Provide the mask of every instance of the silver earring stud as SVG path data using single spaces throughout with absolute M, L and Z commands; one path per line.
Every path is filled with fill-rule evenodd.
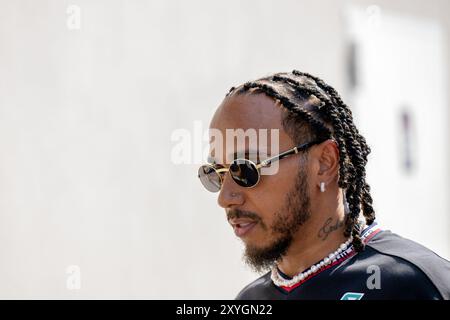
M 325 182 L 321 182 L 320 185 L 320 190 L 322 193 L 325 192 Z

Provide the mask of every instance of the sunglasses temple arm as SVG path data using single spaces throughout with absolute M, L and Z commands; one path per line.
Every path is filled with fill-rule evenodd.
M 294 154 L 298 152 L 297 147 L 293 148 L 280 154 L 265 160 L 260 163 L 261 164 L 256 165 L 257 170 L 258 169 L 269 165 L 273 162 L 278 161 L 289 155 Z
M 317 141 L 315 142 L 311 142 L 302 144 L 273 157 L 265 160 L 256 166 L 257 170 L 268 165 L 275 161 L 278 161 L 288 156 L 293 154 L 297 154 L 299 152 L 304 150 L 313 145 L 321 143 L 322 142 Z

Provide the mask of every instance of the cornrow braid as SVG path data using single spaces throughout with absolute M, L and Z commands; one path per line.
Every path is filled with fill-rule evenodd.
M 333 126 L 335 130 L 335 135 L 337 140 L 341 146 L 345 144 L 344 137 L 354 142 L 349 145 L 350 156 L 357 157 L 361 154 L 361 150 L 358 141 L 353 141 L 353 137 L 349 133 L 348 128 L 344 131 L 342 122 L 337 109 L 332 103 L 330 99 L 319 91 L 319 89 L 310 85 L 306 85 L 301 89 L 310 95 L 313 95 L 318 98 L 323 102 L 326 109 L 320 108 L 320 112 L 328 112 L 322 117 L 330 119 L 331 118 Z M 358 184 L 349 186 L 351 195 L 349 198 L 349 203 L 352 203 L 350 214 L 346 216 L 345 227 L 345 234 L 348 238 L 352 233 L 355 247 L 361 247 L 362 245 L 359 235 L 359 230 L 353 227 L 357 224 L 360 211 L 360 199 L 351 196 L 353 195 L 361 193 L 362 185 Z M 344 167 L 343 163 L 345 158 L 340 157 L 340 172 L 341 176 L 345 177 Z M 357 175 L 364 175 L 364 166 L 356 166 L 355 170 Z M 338 185 L 343 188 L 349 188 L 346 180 L 341 178 Z M 286 80 L 286 78 L 277 76 L 279 77 L 273 77 L 273 80 Z M 364 162 L 363 158 L 358 161 L 351 161 L 350 163 L 354 162 L 359 163 Z M 342 147 L 340 147 L 340 153 L 342 154 Z M 292 84 L 291 80 L 286 82 Z M 351 165 L 349 167 L 353 169 Z
M 337 91 L 319 78 L 306 73 L 304 73 L 294 70 L 293 73 L 297 75 L 301 75 L 306 76 L 315 80 L 317 84 L 323 88 L 330 96 L 334 100 L 336 105 L 340 108 L 345 110 L 348 114 L 347 122 L 353 123 L 353 119 L 351 110 L 343 101 Z M 366 219 L 367 224 L 371 224 L 375 220 L 375 216 L 374 211 L 372 205 L 373 201 L 370 192 L 370 187 L 364 179 L 362 194 L 362 198 L 363 214 Z M 371 151 L 370 147 L 368 146 L 364 137 L 360 135 L 356 127 L 354 125 L 349 127 L 352 131 L 352 132 L 358 139 L 359 144 L 362 146 L 361 151 L 364 159 L 363 166 L 367 163 L 367 157 Z
M 232 93 L 235 89 L 234 85 L 233 88 L 232 86 L 226 95 L 227 96 L 231 95 Z
M 331 132 L 323 123 L 316 119 L 314 117 L 310 112 L 302 108 L 293 102 L 287 97 L 282 95 L 273 87 L 263 83 L 253 82 L 248 82 L 244 84 L 242 90 L 247 91 L 252 88 L 258 89 L 270 97 L 279 100 L 282 105 L 286 108 L 295 112 L 302 115 L 312 126 L 315 131 L 315 134 L 319 135 L 331 136 Z
M 347 238 L 352 234 L 355 250 L 362 251 L 365 245 L 361 239 L 359 220 L 361 209 L 367 224 L 372 224 L 375 219 L 375 213 L 372 206 L 373 201 L 370 192 L 370 187 L 366 180 L 366 174 L 365 167 L 367 163 L 367 157 L 371 151 L 364 138 L 359 132 L 354 123 L 352 113 L 335 89 L 319 78 L 310 74 L 294 70 L 290 73 L 278 73 L 252 82 L 248 82 L 236 88 L 232 87 L 226 95 L 239 94 L 252 90 L 256 93 L 262 93 L 280 102 L 283 107 L 288 111 L 288 115 L 284 118 L 283 125 L 286 129 L 291 129 L 294 120 L 295 130 L 299 130 L 299 124 L 306 122 L 312 135 L 317 139 L 332 138 L 337 142 L 339 150 L 339 177 L 338 184 L 344 191 L 350 212 L 346 216 L 345 221 L 344 234 Z
M 317 90 L 309 86 L 302 87 L 302 85 L 297 81 L 288 77 L 278 76 L 280 75 L 275 75 L 273 78 L 274 81 L 280 81 L 285 82 L 293 86 L 300 97 L 303 92 L 305 92 L 310 95 L 313 95 L 325 103 L 320 108 L 321 111 L 325 108 L 330 109 L 329 114 L 324 114 L 324 117 L 327 117 L 327 120 L 331 120 L 336 131 L 341 132 L 345 132 L 343 128 L 340 120 L 336 113 L 331 108 L 331 104 L 330 100 Z M 339 181 L 339 186 L 345 189 L 348 185 L 348 181 L 345 179 L 347 176 L 347 170 L 352 170 L 353 168 L 351 162 L 349 168 L 343 164 L 347 160 L 343 157 L 340 157 L 340 176 L 345 177 Z M 345 141 L 341 135 L 335 135 L 336 140 L 338 143 L 340 154 L 347 155 Z
M 363 213 L 366 219 L 368 224 L 371 224 L 375 219 L 374 211 L 372 207 L 372 198 L 370 194 L 370 187 L 364 179 L 362 189 L 362 199 Z M 360 134 L 355 126 L 349 128 L 351 128 L 353 135 L 357 137 L 357 141 L 358 141 L 360 145 L 361 153 L 363 159 L 362 166 L 364 176 L 365 178 L 365 170 L 364 168 L 367 162 L 367 157 L 371 151 L 370 147 L 368 146 L 364 137 Z M 348 108 L 339 96 L 335 90 L 331 88 L 332 89 L 331 96 L 336 100 L 338 104 L 342 106 L 342 108 Z M 351 122 L 353 120 L 350 118 Z

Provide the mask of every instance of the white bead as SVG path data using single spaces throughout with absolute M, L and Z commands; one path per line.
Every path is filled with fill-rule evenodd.
M 317 268 L 314 264 L 311 268 L 311 272 L 313 273 L 317 271 Z
M 347 244 L 346 246 L 346 244 L 341 244 L 340 249 L 342 250 L 346 249 Z
M 327 257 L 326 257 L 323 262 L 326 264 L 328 264 L 330 261 L 331 260 Z

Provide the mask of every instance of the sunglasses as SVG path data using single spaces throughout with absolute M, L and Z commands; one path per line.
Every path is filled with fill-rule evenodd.
M 315 141 L 302 144 L 275 156 L 267 159 L 257 164 L 247 159 L 237 159 L 233 160 L 228 168 L 221 167 L 217 167 L 217 165 L 207 164 L 201 166 L 198 171 L 198 177 L 205 188 L 211 192 L 216 192 L 220 191 L 223 181 L 223 176 L 226 172 L 230 172 L 231 177 L 239 186 L 247 188 L 255 187 L 258 183 L 261 176 L 260 169 L 269 165 L 274 162 L 303 151 L 314 145 L 322 143 L 325 139 L 321 141 Z

